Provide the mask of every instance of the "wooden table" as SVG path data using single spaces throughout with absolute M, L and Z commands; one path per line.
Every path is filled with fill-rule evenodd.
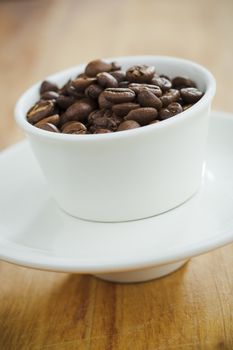
M 192 350 L 233 349 L 233 244 L 216 251 L 191 260 L 185 267 L 167 277 L 147 283 L 127 285 L 113 284 L 98 280 L 93 277 L 31 270 L 0 262 L 0 350 L 7 350 L 77 350 L 132 350 Z M 217 79 L 218 91 L 214 103 L 214 108 L 233 112 L 232 93 L 233 71 L 232 67 L 233 41 L 233 1 L 206 0 L 108 1 L 43 0 L 23 1 L 0 1 L 0 94 L 1 98 L 0 131 L 0 150 L 20 140 L 23 136 L 13 121 L 13 110 L 16 99 L 30 84 L 52 72 L 99 57 L 135 54 L 167 54 L 189 58 L 209 67 Z

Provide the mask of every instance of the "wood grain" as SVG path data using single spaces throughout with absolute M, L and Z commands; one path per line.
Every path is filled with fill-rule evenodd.
M 98 280 L 93 277 L 31 270 L 0 262 L 0 350 L 7 350 L 77 350 L 194 350 L 233 349 L 233 244 L 216 251 L 194 259 L 174 274 L 152 282 L 130 285 L 112 284 Z M 233 23 L 232 19 L 233 1 L 202 0 L 144 1 L 137 0 L 103 1 L 79 0 L 21 0 L 15 1 L 0 1 L 0 150 L 24 138 L 13 121 L 14 104 L 21 93 L 34 82 L 55 71 L 99 57 L 141 54 L 159 54 L 179 56 L 194 60 L 208 67 L 216 77 L 218 89 L 213 108 L 233 112 L 232 93 Z

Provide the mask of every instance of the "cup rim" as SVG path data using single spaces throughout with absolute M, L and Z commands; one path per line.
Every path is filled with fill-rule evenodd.
M 178 114 L 171 118 L 166 119 L 161 123 L 157 123 L 133 129 L 110 133 L 80 135 L 56 133 L 50 132 L 36 127 L 27 121 L 25 113 L 23 112 L 23 108 L 25 101 L 35 89 L 38 89 L 42 81 L 41 80 L 29 87 L 20 97 L 16 103 L 14 113 L 16 122 L 20 128 L 24 130 L 28 134 L 48 140 L 71 142 L 92 142 L 122 139 L 136 136 L 137 135 L 143 135 L 152 132 L 158 131 L 169 126 L 171 127 L 185 120 L 190 117 L 190 110 L 193 112 L 197 112 L 212 99 L 215 94 L 216 88 L 216 82 L 214 77 L 208 69 L 198 63 L 185 59 L 171 56 L 151 55 L 138 55 L 134 56 L 123 56 L 104 59 L 106 61 L 121 61 L 122 63 L 129 62 L 136 59 L 141 61 L 151 59 L 162 60 L 167 63 L 173 62 L 188 65 L 200 71 L 204 78 L 207 87 L 205 93 L 202 98 L 189 109 Z M 59 71 L 44 78 L 43 80 L 50 80 L 54 81 L 61 76 L 68 75 L 68 78 L 72 71 L 73 72 L 84 68 L 86 64 L 79 64 L 79 65 L 71 67 L 67 69 Z

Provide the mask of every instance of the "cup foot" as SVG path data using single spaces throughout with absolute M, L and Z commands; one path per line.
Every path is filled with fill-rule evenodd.
M 141 270 L 131 271 L 122 272 L 116 273 L 100 274 L 96 274 L 95 276 L 100 279 L 112 282 L 124 283 L 128 283 L 143 282 L 159 278 L 167 275 L 175 271 L 185 264 L 188 260 L 183 260 L 178 262 L 155 267 Z

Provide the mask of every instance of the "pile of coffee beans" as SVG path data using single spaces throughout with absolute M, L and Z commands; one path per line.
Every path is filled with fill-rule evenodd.
M 189 108 L 204 95 L 197 87 L 195 82 L 186 77 L 178 76 L 172 79 L 165 75 L 158 75 L 153 66 L 141 65 L 134 66 L 125 71 L 115 62 L 106 62 L 102 60 L 94 60 L 87 64 L 85 71 L 72 80 L 70 80 L 60 88 L 54 83 L 47 81 L 42 82 L 40 89 L 40 99 L 27 113 L 27 120 L 36 127 L 42 129 L 53 132 L 69 134 L 92 134 L 107 133 L 132 129 L 159 122 L 176 115 Z

